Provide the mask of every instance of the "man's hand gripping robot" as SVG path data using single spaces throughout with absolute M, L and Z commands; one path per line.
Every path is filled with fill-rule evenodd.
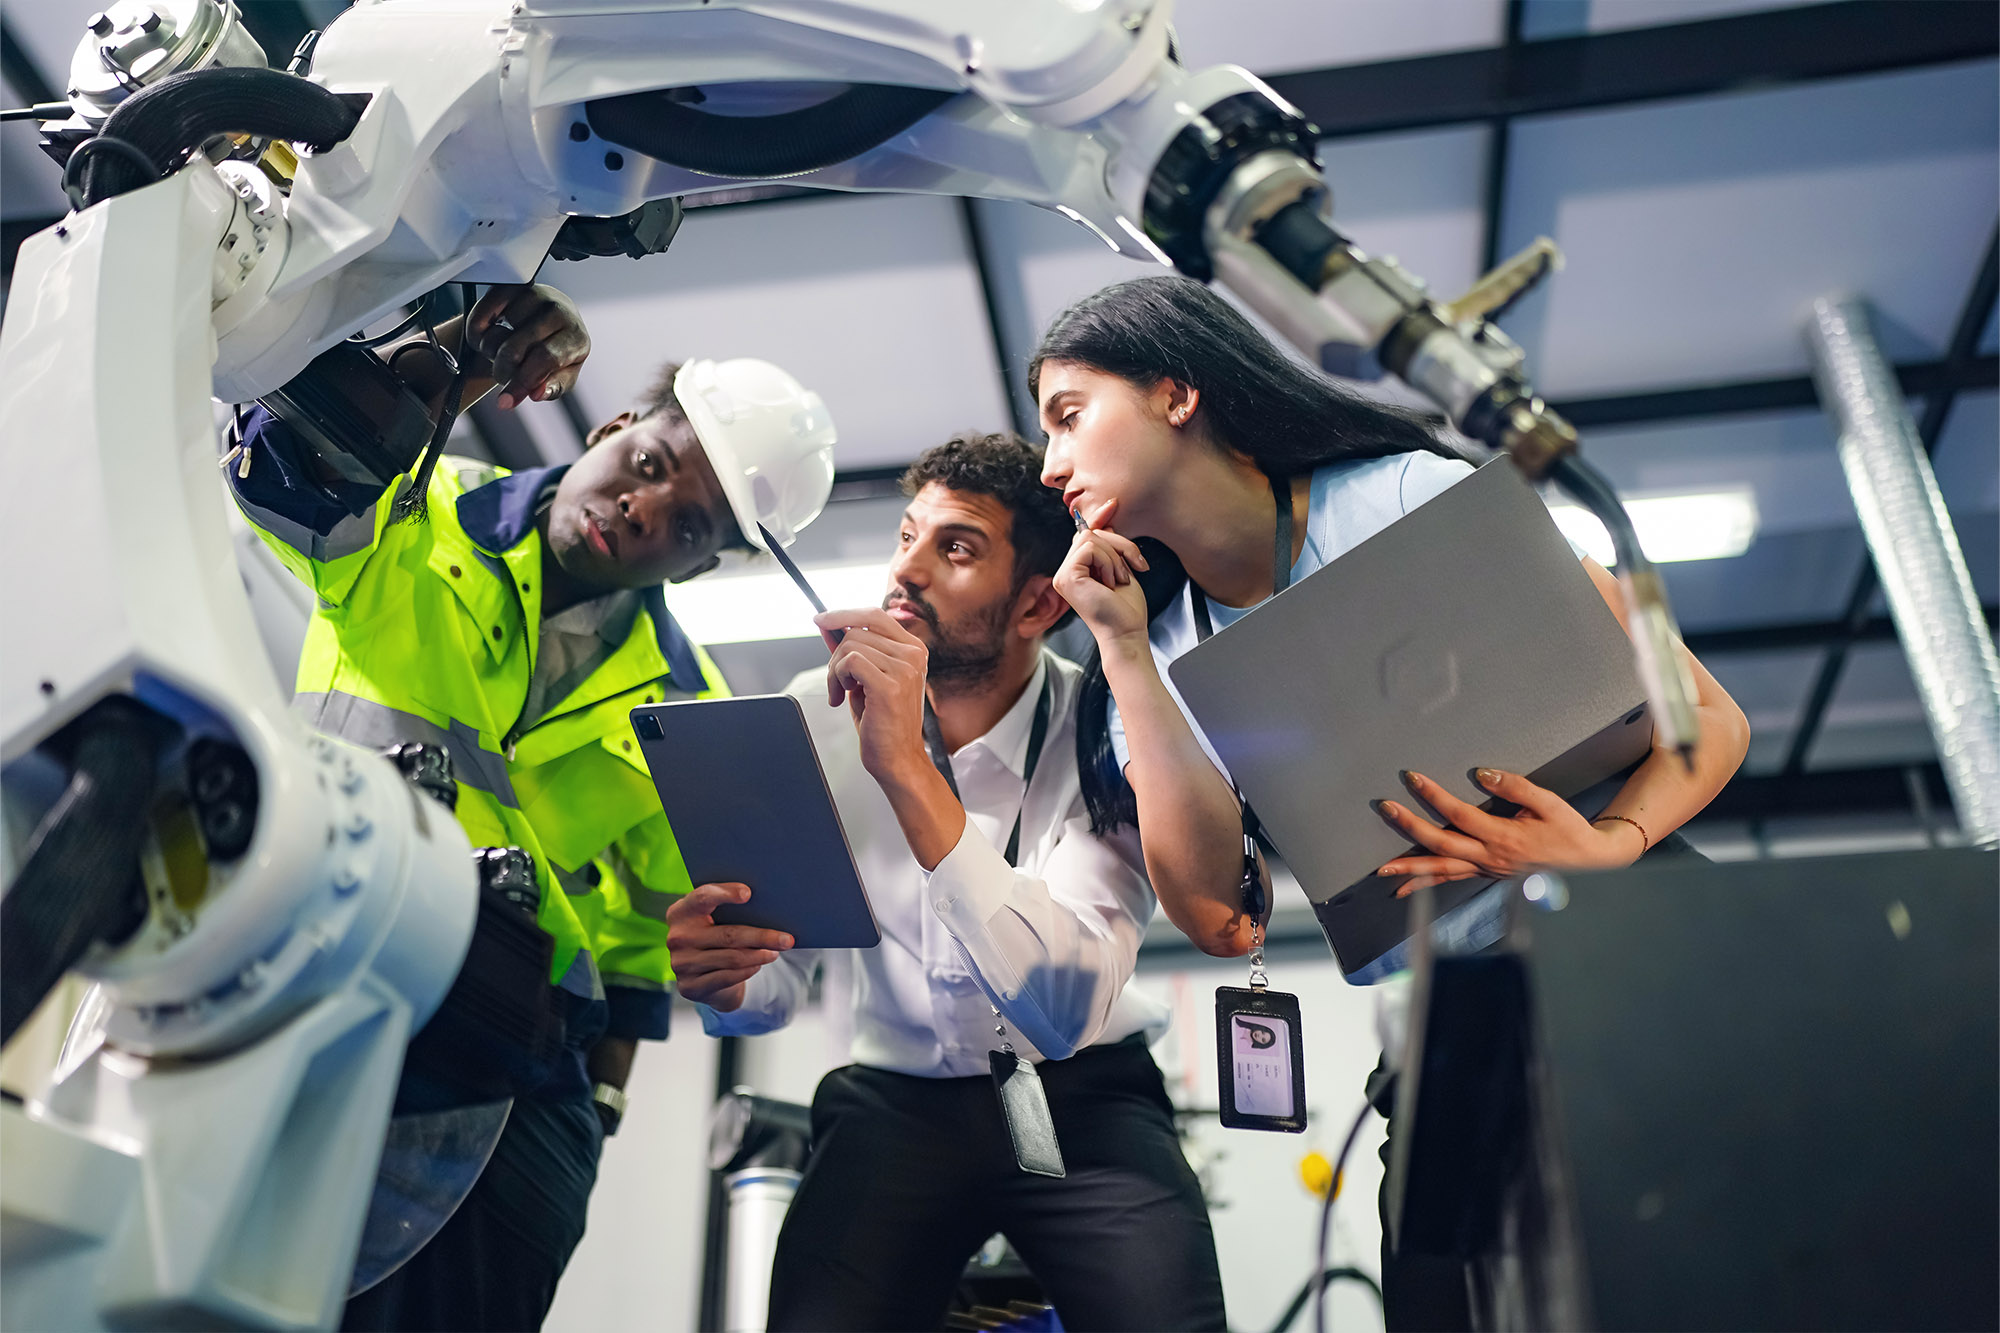
M 79 44 L 70 115 L 44 121 L 79 210 L 22 246 L 0 342 L 0 486 L 20 507 L 5 534 L 8 669 L 0 678 L 0 750 L 15 841 L 7 865 L 8 936 L 45 942 L 41 969 L 8 967 L 8 1035 L 71 961 L 101 986 L 103 1045 L 76 1053 L 45 1105 L 4 1107 L 9 1321 L 140 1324 L 205 1319 L 275 1327 L 331 1325 L 345 1293 L 404 1045 L 453 984 L 473 928 L 474 873 L 461 830 L 385 760 L 311 735 L 289 716 L 248 617 L 225 532 L 210 399 L 240 403 L 335 370 L 345 340 L 446 282 L 525 283 L 548 255 L 643 254 L 666 248 L 680 198 L 775 178 L 810 187 L 1009 198 L 1064 212 L 1117 251 L 1225 284 L 1333 373 L 1400 377 L 1438 405 L 1459 430 L 1575 494 L 1611 526 L 1656 725 L 1669 745 L 1693 745 L 1693 710 L 1661 589 L 1607 485 L 1574 456 L 1575 434 L 1529 387 L 1519 350 L 1486 318 L 1548 267 L 1533 251 L 1449 305 L 1334 230 L 1310 126 L 1257 79 L 1234 67 L 1189 72 L 1172 55 L 1168 0 L 987 0 L 944 6 L 922 0 L 399 0 L 356 4 L 281 72 L 268 69 L 226 0 L 119 0 Z

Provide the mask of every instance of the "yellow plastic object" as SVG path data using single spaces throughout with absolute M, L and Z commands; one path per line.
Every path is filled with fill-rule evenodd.
M 1324 1198 L 1333 1184 L 1333 1167 L 1331 1161 L 1322 1153 L 1315 1151 L 1305 1155 L 1298 1164 L 1300 1179 L 1306 1189 L 1316 1197 Z
M 281 185 L 289 186 L 297 175 L 299 159 L 290 145 L 281 140 L 271 140 L 260 162 L 266 173 Z

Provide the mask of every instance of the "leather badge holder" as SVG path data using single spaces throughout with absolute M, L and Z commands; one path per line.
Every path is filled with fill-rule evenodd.
M 1307 1128 L 1299 1001 L 1294 995 L 1274 991 L 1223 986 L 1216 989 L 1220 1124 L 1232 1128 L 1299 1133 Z
M 990 1058 L 992 1075 L 1020 1170 L 1061 1179 L 1066 1173 L 1044 1087 L 1032 1063 L 1008 1051 L 991 1051 Z

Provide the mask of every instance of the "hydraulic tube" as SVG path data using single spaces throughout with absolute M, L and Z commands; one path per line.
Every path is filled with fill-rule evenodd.
M 2000 841 L 2000 666 L 1953 526 L 1909 410 L 1874 339 L 1865 302 L 1851 297 L 1816 300 L 1806 332 L 1819 398 L 1838 428 L 1837 452 L 1932 732 L 1961 826 L 1969 841 L 1989 847 Z
M 1422 283 L 1390 260 L 1364 254 L 1327 221 L 1328 187 L 1309 157 L 1280 141 L 1277 121 L 1257 136 L 1238 134 L 1239 150 L 1218 186 L 1212 172 L 1201 234 L 1214 277 L 1232 289 L 1330 373 L 1367 380 L 1391 373 L 1436 403 L 1459 432 L 1509 456 L 1530 479 L 1552 481 L 1598 515 L 1613 536 L 1640 677 L 1648 694 L 1658 740 L 1691 764 L 1698 737 L 1695 687 L 1662 581 L 1644 555 L 1616 494 L 1599 474 L 1576 459 L 1575 429 L 1537 395 L 1523 373 L 1523 352 L 1488 319 L 1552 269 L 1557 252 L 1547 241 L 1528 248 L 1450 306 L 1433 300 Z M 1177 215 L 1162 208 L 1148 223 L 1162 234 Z M 1160 169 L 1187 179 L 1192 174 L 1169 155 Z M 1165 198 L 1172 182 L 1156 181 L 1154 194 Z

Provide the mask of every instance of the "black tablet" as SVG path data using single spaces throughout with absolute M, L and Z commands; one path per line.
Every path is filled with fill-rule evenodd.
M 740 881 L 752 889 L 751 901 L 718 908 L 715 921 L 784 931 L 807 948 L 867 948 L 879 943 L 880 935 L 798 702 L 785 694 L 647 705 L 632 709 L 631 718 L 651 774 L 693 884 Z

